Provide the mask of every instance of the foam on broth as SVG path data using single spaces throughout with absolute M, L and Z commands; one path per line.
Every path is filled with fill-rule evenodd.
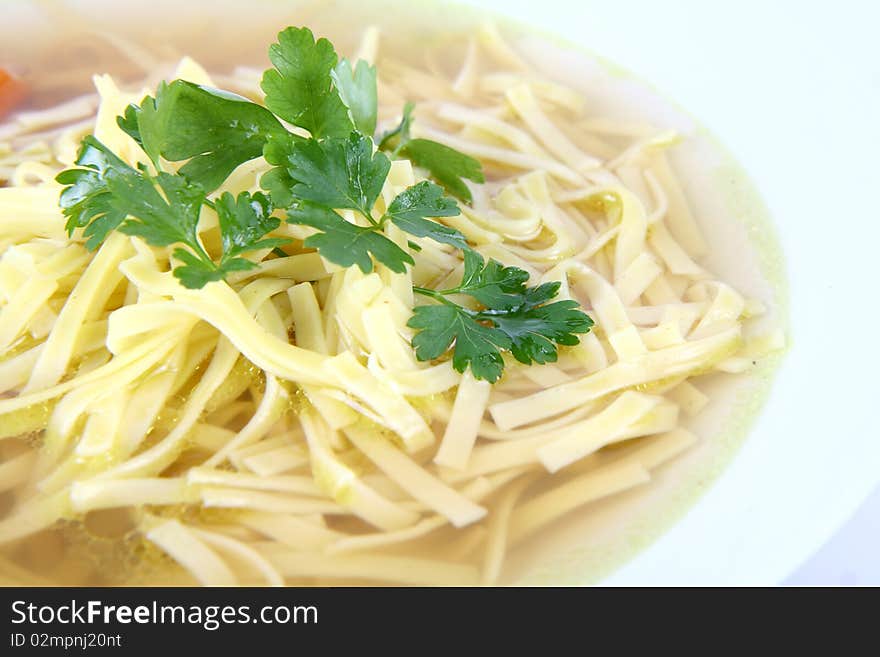
M 266 67 L 266 47 L 285 25 L 306 25 L 330 39 L 341 53 L 352 53 L 366 24 L 376 24 L 383 30 L 382 50 L 420 55 L 427 47 L 439 47 L 437 65 L 454 71 L 463 54 L 462 39 L 486 16 L 475 11 L 424 3 L 382 2 L 213 2 L 210 6 L 158 0 L 148 4 L 126 5 L 99 0 L 35 3 L 6 8 L 13 16 L 0 27 L 0 63 L 20 73 L 32 89 L 28 107 L 44 107 L 90 91 L 92 72 L 110 73 L 123 81 L 136 82 L 144 78 L 143 62 L 124 59 L 97 31 L 128 41 L 168 62 L 188 53 L 212 72 L 228 72 L 237 65 Z M 588 114 L 640 121 L 680 131 L 687 139 L 669 154 L 712 250 L 701 262 L 748 297 L 762 300 L 771 311 L 766 321 L 784 325 L 787 317 L 783 259 L 765 212 L 746 176 L 709 134 L 687 114 L 640 81 L 619 74 L 585 52 L 502 22 L 500 28 L 517 50 L 542 73 L 584 93 Z M 712 398 L 707 410 L 684 424 L 703 438 L 698 446 L 657 470 L 650 484 L 586 507 L 554 524 L 538 538 L 509 556 L 506 571 L 507 582 L 568 584 L 595 581 L 640 550 L 678 518 L 729 462 L 765 398 L 778 358 L 771 358 L 757 371 L 748 375 L 712 375 L 700 377 L 699 384 Z M 126 535 L 132 521 L 125 512 L 111 512 L 49 530 L 5 550 L 3 554 L 22 566 L 62 584 L 158 583 L 170 581 L 157 550 Z M 0 508 L 12 501 L 0 499 Z

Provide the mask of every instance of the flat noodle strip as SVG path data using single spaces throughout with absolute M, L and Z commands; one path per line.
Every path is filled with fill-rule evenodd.
M 534 477 L 525 477 L 507 489 L 499 502 L 493 510 L 489 523 L 481 580 L 481 584 L 488 586 L 495 585 L 501 572 L 508 536 L 510 521 L 514 507 L 526 488 L 534 481 Z
M 275 513 L 285 513 L 301 515 L 306 515 L 315 513 L 340 515 L 345 513 L 344 509 L 336 503 L 304 496 L 295 497 L 291 495 L 248 490 L 226 487 L 205 486 L 201 488 L 200 495 L 203 506 L 210 508 L 241 509 L 250 509 Z
M 266 536 L 276 540 L 295 549 L 306 551 L 320 550 L 342 537 L 339 533 L 314 524 L 301 517 L 281 514 L 252 511 L 244 513 L 237 517 L 237 522 Z
M 187 483 L 184 479 L 158 478 L 134 478 L 106 481 L 87 480 L 75 482 L 71 485 L 70 496 L 73 509 L 79 512 L 100 509 L 129 506 L 150 505 L 171 505 L 182 504 L 196 500 L 198 496 L 188 489 Z
M 132 477 L 159 473 L 177 457 L 189 432 L 198 420 L 210 398 L 230 372 L 238 356 L 232 345 L 223 339 L 220 343 L 210 364 L 186 404 L 182 416 L 170 433 L 154 446 L 117 466 L 96 476 L 102 479 L 111 479 L 121 477 Z
M 651 352 L 630 362 L 620 362 L 578 381 L 554 387 L 522 399 L 490 405 L 489 411 L 499 429 L 510 429 L 564 412 L 582 404 L 623 388 L 639 385 L 670 376 L 684 375 L 690 372 L 708 369 L 715 362 L 720 360 L 739 345 L 740 329 L 734 328 L 711 337 Z
M 582 172 L 597 168 L 601 165 L 601 160 L 582 152 L 547 118 L 538 105 L 530 87 L 526 85 L 520 85 L 507 90 L 506 95 L 508 100 L 536 138 L 544 142 L 545 146 L 575 171 Z
M 459 385 L 454 406 L 440 446 L 433 460 L 438 465 L 460 469 L 465 468 L 476 438 L 489 396 L 490 386 L 489 382 L 477 380 L 468 372 L 463 375 Z
M 602 468 L 554 488 L 531 499 L 517 510 L 511 521 L 509 536 L 510 544 L 516 545 L 542 527 L 580 506 L 588 503 L 648 482 L 651 478 L 646 469 L 639 465 L 624 465 Z
M 45 347 L 45 343 L 41 343 L 29 349 L 0 363 L 0 394 L 16 389 L 20 389 L 28 380 L 41 353 Z M 92 322 L 83 326 L 80 336 L 74 347 L 74 353 L 81 357 L 103 348 L 106 334 L 106 322 Z
M 15 292 L 8 302 L 0 309 L 0 350 L 4 351 L 11 347 L 23 332 L 30 321 L 55 292 L 58 286 L 56 281 L 44 276 L 36 276 L 24 282 Z
M 27 500 L 11 513 L 0 520 L 0 544 L 17 540 L 38 532 L 51 526 L 61 518 L 70 513 L 70 504 L 68 491 L 62 491 L 36 499 Z
M 95 310 L 104 306 L 112 288 L 106 287 L 106 281 L 112 271 L 116 269 L 130 247 L 127 238 L 121 234 L 113 234 L 101 247 L 78 281 L 56 322 L 34 367 L 27 385 L 23 392 L 44 389 L 58 382 L 68 367 L 79 333 L 86 319 L 94 318 Z
M 282 378 L 319 384 L 334 382 L 321 375 L 325 359 L 307 351 L 279 341 L 257 324 L 247 312 L 240 298 L 229 288 L 223 285 L 209 286 L 197 293 L 182 287 L 169 275 L 151 269 L 141 260 L 129 260 L 120 265 L 124 272 L 138 287 L 160 296 L 172 296 L 186 310 L 217 327 L 249 360 Z
M 406 400 L 403 396 L 398 394 L 371 375 L 368 369 L 360 365 L 350 352 L 346 352 L 326 362 L 325 369 L 333 374 L 336 380 L 344 383 L 346 391 L 362 399 L 378 412 L 381 422 L 393 430 L 403 441 L 408 451 L 415 451 L 433 443 L 434 437 L 424 420 Z
M 191 573 L 199 583 L 209 586 L 233 586 L 238 584 L 238 580 L 228 566 L 220 557 L 192 532 L 176 521 L 172 520 L 158 525 L 147 532 L 146 538 L 161 548 Z
M 700 257 L 708 251 L 708 247 L 688 204 L 685 194 L 664 153 L 660 152 L 654 155 L 652 163 L 648 171 L 653 174 L 668 198 L 669 207 L 666 215 L 669 229 L 676 240 L 691 257 Z
M 36 455 L 31 449 L 7 460 L 0 463 L 0 493 L 16 488 L 28 480 Z
M 382 533 L 357 535 L 341 538 L 327 547 L 326 552 L 330 554 L 363 550 L 378 549 L 420 538 L 448 525 L 448 520 L 442 516 L 431 516 L 420 521 L 411 527 Z M 461 488 L 462 495 L 478 503 L 524 473 L 522 468 L 514 468 L 496 474 L 486 478 L 480 477 L 471 479 L 469 483 Z
M 283 476 L 265 477 L 243 473 L 236 473 L 206 468 L 191 468 L 187 473 L 187 481 L 191 484 L 204 484 L 228 487 L 294 493 L 318 497 L 322 495 L 311 477 L 299 476 Z
M 478 584 L 479 575 L 476 566 L 418 558 L 377 554 L 327 555 L 294 551 L 274 545 L 265 547 L 261 551 L 284 577 L 318 577 L 344 581 L 359 580 L 385 581 L 399 584 L 420 585 L 452 585 L 465 586 Z
M 607 408 L 593 418 L 594 422 L 589 428 L 585 427 L 576 433 L 570 432 L 563 435 L 537 449 L 536 454 L 541 462 L 549 472 L 554 472 L 589 454 L 596 451 L 620 438 L 631 424 L 649 412 L 661 402 L 661 398 L 626 391 Z M 601 424 L 600 419 L 607 422 Z
M 221 552 L 226 552 L 235 556 L 252 566 L 252 568 L 261 574 L 269 586 L 283 586 L 284 582 L 282 576 L 267 559 L 256 550 L 241 542 L 214 532 L 196 529 L 195 533 L 198 538 Z
M 266 382 L 266 389 L 260 404 L 246 425 L 227 443 L 220 448 L 203 464 L 207 467 L 214 467 L 220 464 L 232 452 L 257 441 L 270 430 L 272 426 L 286 410 L 284 406 L 288 399 L 287 393 L 281 386 L 277 378 L 269 375 Z
M 313 476 L 319 488 L 356 516 L 373 525 L 386 531 L 397 530 L 411 525 L 418 521 L 418 514 L 403 508 L 397 504 L 388 500 L 370 487 L 336 456 L 331 449 L 331 439 L 326 425 L 309 413 L 302 413 L 301 420 L 309 446 Z
M 146 340 L 139 345 L 112 359 L 103 366 L 77 377 L 40 391 L 22 395 L 9 399 L 0 399 L 0 416 L 53 399 L 79 386 L 96 381 L 116 373 L 139 360 L 153 354 L 164 346 L 170 348 L 169 342 L 173 341 L 173 337 L 166 335 L 160 335 L 150 340 Z
M 467 470 L 463 473 L 442 472 L 444 480 L 455 482 L 462 477 L 482 475 L 504 469 L 536 463 L 539 459 L 538 450 L 557 441 L 570 442 L 581 446 L 579 452 L 570 447 L 562 452 L 569 458 L 589 454 L 591 448 L 597 450 L 605 444 L 669 430 L 676 424 L 678 417 L 677 408 L 667 402 L 657 403 L 657 398 L 632 392 L 634 396 L 622 400 L 618 399 L 602 411 L 588 418 L 563 427 L 516 440 L 502 441 L 481 445 L 474 451 Z M 631 423 L 623 426 L 614 426 L 617 420 Z
M 447 518 L 455 527 L 462 527 L 477 521 L 486 514 L 486 509 L 475 504 L 425 471 L 382 437 L 358 427 L 348 427 L 346 433 L 350 440 L 387 475 L 414 498 Z
M 695 444 L 698 440 L 696 435 L 682 428 L 678 428 L 663 434 L 647 439 L 641 444 L 611 461 L 619 466 L 638 464 L 648 469 L 653 469 L 659 466 L 678 455 Z
M 563 163 L 547 158 L 540 158 L 509 149 L 486 145 L 458 137 L 430 128 L 420 127 L 417 132 L 421 136 L 441 142 L 447 145 L 473 157 L 491 161 L 517 169 L 546 171 L 561 181 L 576 184 L 584 182 L 578 174 Z

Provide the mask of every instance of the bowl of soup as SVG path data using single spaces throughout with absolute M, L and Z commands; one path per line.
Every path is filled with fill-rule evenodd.
M 6 584 L 407 585 L 581 584 L 601 581 L 675 524 L 729 464 L 763 406 L 789 342 L 786 266 L 773 223 L 746 173 L 697 120 L 645 83 L 582 49 L 499 16 L 432 3 L 285 2 L 174 4 L 123 7 L 97 1 L 24 5 L 0 33 L 7 103 L 0 128 L 0 574 Z

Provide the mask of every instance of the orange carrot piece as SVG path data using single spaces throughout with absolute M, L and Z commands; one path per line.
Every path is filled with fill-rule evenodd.
M 0 118 L 13 110 L 17 105 L 23 101 L 27 94 L 27 88 L 23 82 L 4 69 L 0 67 Z

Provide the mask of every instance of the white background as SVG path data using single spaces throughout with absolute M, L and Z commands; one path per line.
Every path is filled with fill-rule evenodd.
M 473 0 L 477 4 L 529 22 L 569 38 L 627 68 L 681 104 L 713 131 L 750 173 L 765 198 L 782 236 L 792 290 L 792 347 L 768 405 L 750 439 L 727 472 L 691 512 L 659 542 L 607 581 L 618 584 L 795 584 L 880 583 L 880 493 L 865 505 L 849 526 L 811 561 L 806 561 L 848 521 L 880 481 L 878 297 L 880 157 L 880 41 L 876 33 L 880 4 L 864 0 L 813 1 L 581 0 Z

